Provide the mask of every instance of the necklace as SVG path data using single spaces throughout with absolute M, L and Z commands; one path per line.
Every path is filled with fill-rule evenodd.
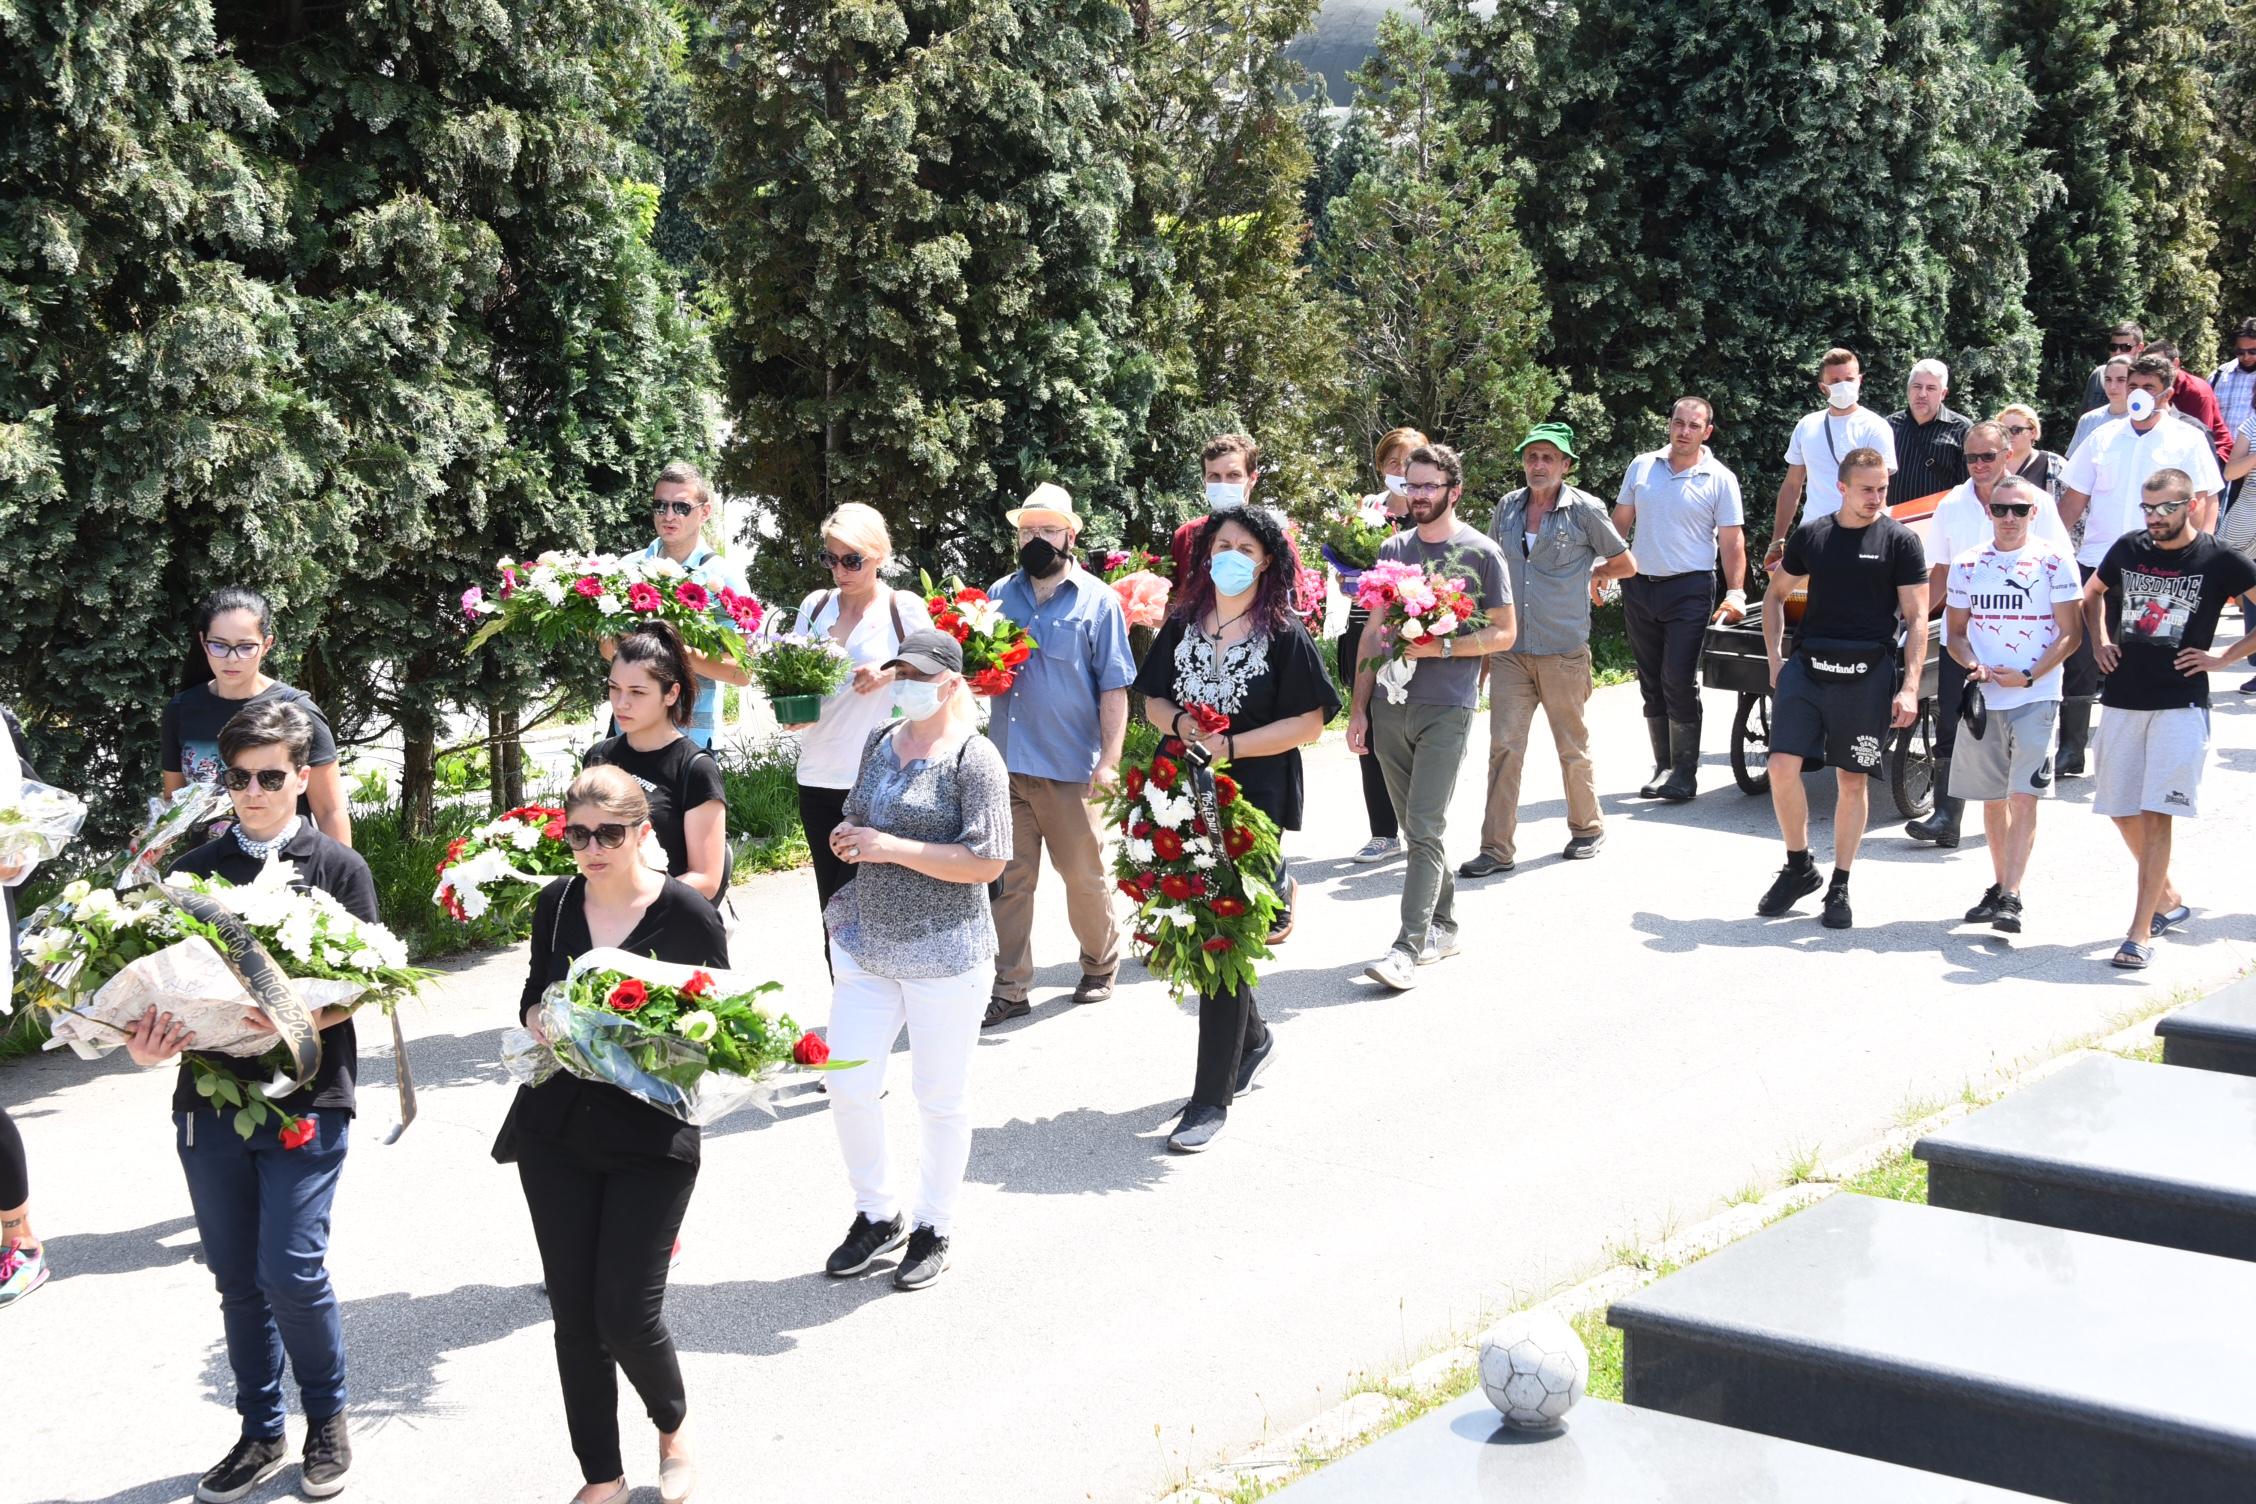
M 1216 625 L 1210 634 L 1206 634 L 1217 648 L 1221 646 L 1228 627 L 1247 616 L 1252 608 L 1250 604 L 1246 609 L 1241 611 L 1225 620 L 1220 617 L 1218 606 Z
M 296 835 L 300 827 L 301 817 L 293 815 L 283 830 L 270 840 L 259 841 L 248 838 L 239 822 L 233 829 L 234 838 L 239 848 L 247 855 L 255 859 L 264 861 Z

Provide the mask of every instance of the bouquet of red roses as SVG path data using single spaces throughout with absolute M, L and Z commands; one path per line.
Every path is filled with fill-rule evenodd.
M 1011 689 L 1018 667 L 1026 662 L 1038 645 L 1033 637 L 1004 614 L 1000 604 L 975 587 L 966 587 L 954 576 L 935 584 L 929 576 L 919 575 L 928 611 L 936 628 L 953 636 L 963 648 L 965 678 L 974 693 L 987 696 L 999 695 Z
M 1105 812 L 1121 834 L 1112 865 L 1118 888 L 1137 904 L 1136 940 L 1150 947 L 1148 965 L 1179 997 L 1187 990 L 1219 994 L 1253 982 L 1256 962 L 1271 955 L 1267 942 L 1283 903 L 1266 875 L 1276 871 L 1279 834 L 1274 822 L 1243 796 L 1220 762 L 1174 737 L 1165 737 L 1149 757 L 1129 756 Z M 1184 707 L 1207 736 L 1227 730 L 1228 718 L 1205 706 Z

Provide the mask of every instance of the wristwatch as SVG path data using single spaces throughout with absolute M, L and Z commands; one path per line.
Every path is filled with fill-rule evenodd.
M 1443 659 L 1453 658 L 1454 637 L 1444 635 L 1440 643 L 1440 654 Z

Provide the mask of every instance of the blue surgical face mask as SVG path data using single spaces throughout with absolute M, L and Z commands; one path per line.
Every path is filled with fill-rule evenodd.
M 1244 482 L 1206 482 L 1205 487 L 1205 498 L 1210 511 L 1222 511 L 1242 507 L 1245 503 L 1247 487 Z
M 1223 551 L 1210 556 L 1209 573 L 1217 589 L 1225 596 L 1236 596 L 1252 588 L 1258 575 L 1258 568 L 1252 559 L 1245 554 L 1234 551 Z
M 941 701 L 940 686 L 927 682 L 908 680 L 896 680 L 891 686 L 893 706 L 903 719 L 919 721 L 932 715 L 939 708 Z

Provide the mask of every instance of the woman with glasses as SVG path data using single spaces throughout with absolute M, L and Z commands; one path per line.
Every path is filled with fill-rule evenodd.
M 647 796 L 650 823 L 671 875 L 717 906 L 726 890 L 730 871 L 724 781 L 716 758 L 687 734 L 694 692 L 690 656 L 672 626 L 653 619 L 613 640 L 607 692 L 616 734 L 596 744 L 584 755 L 583 766 L 615 765 L 634 777 Z
M 352 837 L 348 800 L 339 771 L 339 754 L 326 718 L 308 695 L 263 673 L 264 662 L 275 646 L 271 609 L 263 596 L 247 589 L 229 586 L 207 597 L 196 612 L 195 639 L 186 656 L 181 690 L 166 704 L 160 719 L 160 764 L 163 792 L 169 797 L 191 782 L 208 782 L 222 767 L 218 743 L 222 727 L 237 713 L 256 705 L 291 704 L 305 712 L 311 721 L 310 773 L 299 809 L 328 837 L 349 848 Z
M 642 555 L 648 560 L 663 557 L 682 567 L 690 580 L 704 587 L 712 598 L 714 620 L 730 631 L 734 622 L 718 604 L 723 586 L 745 596 L 751 593 L 741 571 L 703 542 L 703 531 L 714 510 L 712 486 L 695 466 L 678 461 L 665 465 L 654 485 L 650 508 L 655 536 Z M 710 748 L 720 723 L 724 684 L 741 687 L 751 683 L 748 672 L 732 660 L 717 660 L 692 652 L 687 658 L 695 679 L 684 733 L 699 747 Z M 599 644 L 606 660 L 613 654 L 610 638 Z
M 1993 421 L 1999 424 L 2008 442 L 2006 465 L 2009 473 L 2043 488 L 2057 502 L 2063 486 L 2067 460 L 2062 455 L 2037 447 L 2042 438 L 2042 425 L 2034 409 L 2025 404 L 2013 403 L 2000 410 Z
M 613 1504 L 629 1497 L 617 1425 L 617 1373 L 624 1370 L 658 1433 L 660 1499 L 670 1504 L 689 1498 L 696 1479 L 687 1444 L 685 1388 L 676 1350 L 662 1318 L 670 1256 L 697 1178 L 702 1132 L 612 1086 L 560 1072 L 538 1086 L 520 1086 L 492 1151 L 498 1163 L 516 1163 L 543 1266 L 571 1446 L 586 1481 L 572 1504 Z M 535 907 L 530 971 L 519 1004 L 519 1022 L 540 1033 L 535 1010 L 548 986 L 565 980 L 573 959 L 594 948 L 614 948 L 685 966 L 726 968 L 729 950 L 717 912 L 701 893 L 635 859 L 652 814 L 643 789 L 622 767 L 592 766 L 565 792 L 565 839 L 573 850 L 579 874 L 545 888 Z
M 839 822 L 869 737 L 892 717 L 890 662 L 909 633 L 932 625 L 922 598 L 884 584 L 879 576 L 892 555 L 889 534 L 881 513 L 862 503 L 845 503 L 823 520 L 818 561 L 829 573 L 834 587 L 809 593 L 799 609 L 793 631 L 804 636 L 827 635 L 844 649 L 852 666 L 851 679 L 824 700 L 817 722 L 783 728 L 798 733 L 798 809 L 813 862 L 820 913 L 855 871 L 831 852 L 829 836 Z
M 306 1423 L 299 1490 L 308 1497 L 325 1498 L 342 1490 L 352 1454 L 346 1431 L 346 1374 L 340 1309 L 325 1266 L 331 1211 L 355 1113 L 357 1041 L 349 1007 L 318 1010 L 320 1063 L 309 1081 L 275 1103 L 287 1118 L 311 1121 L 311 1138 L 284 1139 L 284 1119 L 271 1116 L 247 1136 L 237 1133 L 231 1113 L 197 1091 L 198 1074 L 211 1071 L 242 1079 L 256 1068 L 241 1056 L 206 1054 L 178 1071 L 171 1102 L 177 1147 L 207 1268 L 218 1290 L 241 1433 L 237 1443 L 199 1481 L 196 1498 L 220 1504 L 241 1498 L 286 1466 L 284 1359 L 296 1380 Z M 218 733 L 221 779 L 236 812 L 233 829 L 186 854 L 172 871 L 249 884 L 272 859 L 289 863 L 296 887 L 326 891 L 356 918 L 379 921 L 375 884 L 367 861 L 299 816 L 299 800 L 309 783 L 317 720 L 296 704 L 267 700 L 242 708 Z M 125 1045 L 135 1063 L 148 1068 L 170 1060 L 195 1040 L 174 1017 L 151 1006 L 136 1023 Z

